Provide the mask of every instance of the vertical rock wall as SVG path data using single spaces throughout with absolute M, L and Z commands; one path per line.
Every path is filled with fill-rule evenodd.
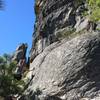
M 74 32 L 75 30 L 79 31 L 86 27 L 88 20 L 85 20 L 83 16 L 82 15 L 83 12 L 87 10 L 87 6 L 85 2 L 85 0 L 84 1 L 80 0 L 36 0 L 35 3 L 36 22 L 35 23 L 35 32 L 33 34 L 33 42 L 31 52 L 31 59 L 34 59 L 35 56 L 44 50 L 44 48 L 51 44 L 52 43 L 58 40 L 59 34 L 63 31 L 69 32 L 70 31 Z M 79 29 L 78 26 L 80 25 L 81 22 L 81 25 Z
M 35 8 L 36 18 L 35 27 L 35 31 L 33 34 L 33 42 L 31 52 L 31 58 L 32 62 L 31 62 L 29 71 L 27 75 L 27 82 L 29 81 L 28 85 L 24 93 L 25 97 L 27 97 L 28 98 L 23 100 L 78 100 L 85 100 L 82 98 L 86 98 L 86 100 L 92 100 L 96 97 L 100 97 L 100 58 L 100 33 L 91 31 L 91 33 L 87 30 L 93 28 L 94 24 L 91 22 L 84 16 L 83 15 L 85 11 L 89 12 L 86 1 L 80 0 L 36 0 Z M 65 33 L 69 33 L 71 34 L 75 32 L 80 32 L 80 30 L 82 34 L 76 34 L 68 39 L 64 39 L 60 40 L 60 38 L 63 34 L 63 32 Z M 99 99 L 94 99 L 97 100 Z

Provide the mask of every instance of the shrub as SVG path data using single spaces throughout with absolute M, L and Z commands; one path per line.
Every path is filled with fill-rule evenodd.
M 88 5 L 91 10 L 90 18 L 91 20 L 97 22 L 95 21 L 100 21 L 100 0 L 87 0 Z
M 66 28 L 57 33 L 57 37 L 60 39 L 65 38 L 69 36 L 75 32 L 75 29 L 71 27 L 67 28 L 66 30 Z
M 14 78 L 13 74 L 14 70 L 16 67 L 16 62 L 11 62 L 10 57 L 11 56 L 8 56 L 7 54 L 3 56 L 0 56 L 0 96 L 4 97 L 8 95 L 20 94 L 21 93 L 23 89 L 22 90 L 22 85 L 24 88 L 24 82 L 21 80 L 19 81 Z

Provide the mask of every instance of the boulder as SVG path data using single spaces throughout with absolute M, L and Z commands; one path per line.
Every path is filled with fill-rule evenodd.
M 100 92 L 100 33 L 92 32 L 94 33 L 84 32 L 86 33 L 76 35 L 76 36 L 71 37 L 68 39 L 64 39 L 60 42 L 56 42 L 50 45 L 44 49 L 44 51 L 37 56 L 36 57 L 30 65 L 29 73 L 27 75 L 27 79 L 31 81 L 27 88 L 24 93 L 24 94 L 30 96 L 28 97 L 36 96 L 40 99 L 38 100 L 84 100 L 84 98 L 88 98 L 92 100 L 94 98 L 98 96 L 99 96 Z M 31 80 L 31 78 L 34 74 L 34 78 Z M 37 100 L 38 99 L 33 99 L 35 100 Z M 28 99 L 31 100 L 33 100 L 32 99 Z

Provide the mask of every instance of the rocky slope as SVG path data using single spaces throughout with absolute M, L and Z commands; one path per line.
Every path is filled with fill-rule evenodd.
M 60 42 L 56 42 L 47 47 L 42 53 L 37 56 L 31 64 L 30 69 L 31 71 L 28 73 L 27 78 L 29 78 L 31 81 L 27 89 L 25 92 L 25 94 L 30 95 L 28 96 L 32 98 L 30 100 L 34 97 L 34 92 L 38 91 L 37 90 L 41 93 L 36 95 L 41 99 L 39 100 L 79 100 L 84 97 L 92 98 L 99 95 L 100 91 L 100 65 L 99 61 L 100 57 L 100 35 L 97 33 L 84 33 L 86 34 L 79 35 L 68 40 L 66 39 Z M 31 80 L 32 76 L 34 76 L 35 77 Z M 36 98 L 36 96 L 34 100 L 38 100 Z
M 93 32 L 96 26 L 95 23 L 91 22 L 86 16 L 83 16 L 83 14 L 86 10 L 89 14 L 89 10 L 86 1 L 78 0 L 36 0 L 35 8 L 36 16 L 35 31 L 33 35 L 33 42 L 31 52 L 30 66 L 30 70 L 26 77 L 28 84 L 28 85 L 24 93 L 24 96 L 20 99 L 24 98 L 24 100 L 82 100 L 82 98 L 95 98 L 99 96 L 100 92 L 100 80 L 99 82 L 100 76 L 100 65 L 99 61 L 100 57 L 100 36 L 99 32 Z

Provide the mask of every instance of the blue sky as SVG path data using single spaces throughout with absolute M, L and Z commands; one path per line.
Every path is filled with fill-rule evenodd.
M 2 55 L 4 53 L 10 53 L 14 52 L 16 48 L 19 43 L 28 43 L 29 47 L 28 52 L 31 47 L 32 41 L 32 34 L 34 30 L 34 28 L 33 30 L 35 18 L 34 11 L 34 0 L 5 0 L 5 9 L 2 11 L 0 11 L 0 55 Z

